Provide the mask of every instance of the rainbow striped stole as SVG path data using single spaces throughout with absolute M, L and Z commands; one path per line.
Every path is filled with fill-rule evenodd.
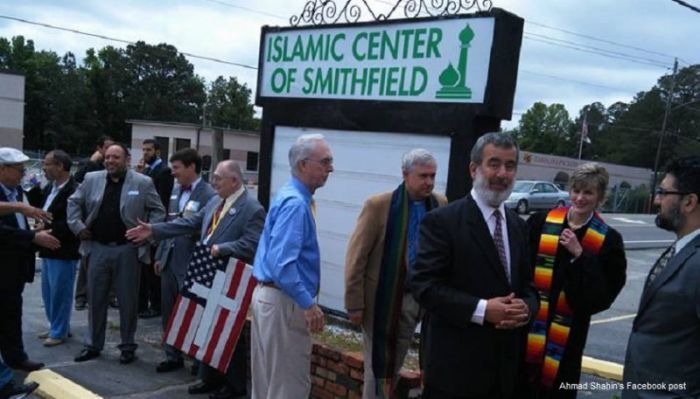
M 550 298 L 554 295 L 551 291 L 555 260 L 559 242 L 559 238 L 569 207 L 562 207 L 554 209 L 548 213 L 540 239 L 536 261 L 534 282 L 540 298 L 540 307 L 528 336 L 526 362 L 533 365 L 541 365 L 541 372 L 540 383 L 544 388 L 549 389 L 553 387 L 568 340 L 573 317 L 573 312 L 568 304 L 564 290 L 559 293 L 554 304 L 555 312 L 553 318 L 549 320 Z M 609 227 L 596 212 L 592 218 L 581 242 L 584 251 L 597 255 L 600 251 Z
M 408 263 L 407 245 L 409 218 L 409 204 L 408 195 L 403 182 L 392 194 L 385 232 L 385 239 L 374 306 L 374 315 L 372 345 L 372 370 L 376 379 L 375 392 L 378 398 L 389 398 L 394 396 L 393 385 L 393 375 L 396 368 L 396 350 L 398 327 L 401 313 Z M 438 206 L 436 197 L 432 195 L 425 200 L 426 212 Z

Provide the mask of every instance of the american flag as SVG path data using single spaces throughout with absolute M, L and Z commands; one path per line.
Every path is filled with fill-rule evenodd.
M 244 324 L 256 282 L 252 274 L 252 266 L 234 258 L 215 258 L 210 255 L 210 249 L 202 243 L 197 243 L 188 267 L 183 289 L 178 297 L 167 326 L 164 338 L 164 342 L 222 372 L 226 371 Z

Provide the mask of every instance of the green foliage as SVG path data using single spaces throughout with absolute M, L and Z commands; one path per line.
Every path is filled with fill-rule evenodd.
M 653 168 L 657 150 L 661 141 L 661 167 L 666 160 L 682 156 L 700 153 L 700 64 L 680 69 L 677 75 L 664 137 L 660 140 L 667 99 L 671 91 L 672 75 L 661 76 L 656 85 L 647 91 L 639 92 L 630 103 L 617 102 L 607 108 L 598 101 L 583 107 L 574 121 L 568 120 L 568 114 L 561 104 L 546 105 L 537 101 L 522 117 L 519 126 L 510 133 L 517 137 L 522 148 L 529 151 L 572 157 L 578 156 L 583 121 L 586 117 L 591 143 L 584 143 L 582 149 L 582 159 L 603 161 L 633 166 Z
M 63 149 L 71 153 L 88 154 L 92 152 L 97 137 L 106 134 L 126 143 L 130 142 L 130 128 L 125 120 L 132 119 L 201 123 L 201 116 L 209 95 L 210 124 L 245 129 L 259 128 L 261 122 L 255 118 L 251 98 L 251 90 L 233 77 L 226 79 L 220 77 L 212 83 L 208 94 L 204 79 L 195 74 L 193 65 L 173 46 L 166 44 L 151 45 L 141 42 L 121 48 L 107 46 L 99 50 L 88 49 L 81 65 L 73 54 L 68 53 L 61 57 L 50 51 L 36 51 L 33 41 L 18 36 L 8 40 L 0 37 L 0 69 L 8 69 L 26 75 L 25 94 L 24 148 L 37 150 Z

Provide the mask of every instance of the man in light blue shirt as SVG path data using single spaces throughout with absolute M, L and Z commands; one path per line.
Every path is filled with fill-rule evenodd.
M 330 148 L 321 134 L 301 135 L 289 150 L 289 161 L 292 171 L 292 179 L 280 189 L 271 204 L 254 263 L 254 276 L 260 282 L 253 294 L 252 306 L 253 320 L 251 335 L 252 398 L 269 398 L 276 397 L 305 398 L 309 396 L 311 386 L 310 377 L 311 333 L 321 332 L 324 325 L 324 314 L 314 300 L 319 290 L 320 278 L 320 255 L 316 233 L 314 192 L 324 185 L 333 168 L 333 160 Z

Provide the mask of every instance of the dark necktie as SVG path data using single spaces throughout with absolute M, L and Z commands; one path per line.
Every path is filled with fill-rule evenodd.
M 663 270 L 668 263 L 671 258 L 675 255 L 675 243 L 667 249 L 659 258 L 656 262 L 651 270 L 649 277 L 647 281 L 647 286 L 651 285 L 651 284 L 658 276 Z
M 493 239 L 497 249 L 498 254 L 503 268 L 508 281 L 510 281 L 510 275 L 506 255 L 501 222 L 502 216 L 498 208 L 493 214 L 496 220 L 496 225 L 494 230 Z
M 190 192 L 192 189 L 192 185 L 182 185 L 181 188 L 181 192 Z

